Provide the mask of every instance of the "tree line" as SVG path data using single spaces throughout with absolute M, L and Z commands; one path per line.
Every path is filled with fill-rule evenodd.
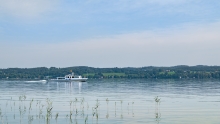
M 133 67 L 117 68 L 119 67 L 111 68 L 97 68 L 84 66 L 80 66 L 61 68 L 54 67 L 46 68 L 48 67 L 26 68 L 14 68 L 0 69 L 0 79 L 43 79 L 61 77 L 72 72 L 73 72 L 78 75 L 82 75 L 83 77 L 94 78 L 137 78 L 158 79 L 165 79 L 194 78 L 199 79 L 214 78 L 219 79 L 220 77 L 220 66 L 211 66 L 199 65 L 195 66 L 179 65 L 180 66 L 164 67 L 156 67 L 152 66 L 144 67 L 136 67 L 138 68 Z

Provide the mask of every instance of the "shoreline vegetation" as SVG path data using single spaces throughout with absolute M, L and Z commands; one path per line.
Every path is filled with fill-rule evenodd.
M 98 78 L 136 78 L 157 79 L 209 79 L 211 78 L 216 79 L 220 79 L 220 66 L 213 66 L 199 65 L 195 66 L 179 65 L 180 66 L 164 67 L 156 67 L 152 66 L 144 67 L 133 67 L 117 68 L 119 67 L 111 68 L 97 68 L 84 66 L 80 66 L 61 68 L 54 67 L 46 68 L 48 67 L 26 68 L 14 68 L 0 69 L 0 79 L 49 79 L 59 77 L 61 77 L 72 72 L 73 72 L 78 75 L 82 75 L 84 77 L 97 79 Z

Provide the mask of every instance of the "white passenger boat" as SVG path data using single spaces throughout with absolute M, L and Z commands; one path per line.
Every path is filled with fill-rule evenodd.
M 89 78 L 83 78 L 82 76 L 78 75 L 74 75 L 74 73 L 70 74 L 64 76 L 66 77 L 58 77 L 55 79 L 51 79 L 51 81 L 65 82 L 70 81 L 77 81 L 84 82 Z

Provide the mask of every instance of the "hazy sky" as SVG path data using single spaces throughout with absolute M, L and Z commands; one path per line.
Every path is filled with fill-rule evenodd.
M 53 66 L 58 67 L 82 66 L 101 67 L 131 67 L 154 66 L 196 65 L 220 65 L 220 1 L 218 0 L 121 0 L 0 0 L 0 68 L 19 67 L 23 68 L 28 67 L 49 67 Z

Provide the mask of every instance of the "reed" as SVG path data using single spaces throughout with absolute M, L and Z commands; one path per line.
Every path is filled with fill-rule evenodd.
M 121 107 L 121 117 L 120 115 L 121 119 L 123 119 L 123 114 L 122 105 L 123 101 L 121 100 L 120 99 Z
M 87 112 L 89 108 L 89 106 L 88 101 L 87 103 Z
M 109 101 L 107 97 L 106 101 L 107 105 L 107 109 L 108 109 L 108 105 Z
M 29 113 L 32 108 L 32 104 L 34 100 L 33 98 L 30 102 L 29 111 Z
M 69 116 L 72 121 L 72 112 L 71 110 Z
M 81 100 L 80 110 L 81 108 L 81 116 L 84 117 L 84 103 L 85 99 L 83 97 Z
M 86 123 L 84 124 L 88 123 L 88 115 L 87 115 L 84 122 Z
M 154 99 L 155 101 L 156 106 L 155 113 L 155 120 L 157 124 L 159 124 L 161 116 L 160 112 L 159 108 L 158 110 L 161 100 L 157 95 Z
M 2 116 L 3 118 L 2 114 L 2 111 L 0 107 L 0 116 L 2 124 L 3 124 Z
M 4 122 L 10 121 L 9 117 L 10 118 L 13 118 L 13 114 L 8 117 L 7 118 L 7 113 L 6 111 L 3 115 L 2 112 L 3 112 L 8 109 L 8 110 L 13 109 L 14 109 L 14 120 L 16 116 L 17 117 L 16 119 L 20 120 L 20 123 L 28 123 L 30 124 L 34 122 L 34 119 L 38 119 L 40 124 L 41 123 L 45 123 L 49 124 L 52 118 L 56 121 L 56 124 L 60 118 L 61 120 L 64 115 L 61 113 L 56 112 L 53 116 L 53 111 L 55 108 L 52 101 L 48 98 L 44 100 L 41 101 L 36 99 L 32 99 L 26 100 L 26 96 L 25 95 L 21 95 L 17 101 L 12 99 L 13 98 L 6 100 L 5 101 L 2 105 L 0 105 L 0 119 L 1 119 L 0 123 L 5 124 Z M 107 98 L 103 100 L 96 99 L 93 108 L 92 106 L 89 112 L 89 102 L 87 101 L 83 98 L 75 98 L 75 100 L 71 100 L 66 103 L 69 110 L 67 114 L 66 112 L 66 121 L 69 123 L 75 123 L 71 121 L 73 121 L 74 118 L 76 124 L 77 122 L 78 124 L 77 119 L 80 117 L 85 124 L 88 123 L 89 117 L 90 114 L 93 122 L 93 118 L 98 124 L 99 119 L 103 116 L 108 120 L 111 115 L 111 113 L 109 113 L 110 105 L 111 101 Z M 124 108 L 128 110 L 128 115 L 131 111 L 131 105 L 132 107 L 132 114 L 133 112 L 133 108 L 134 102 L 126 103 L 122 100 L 117 101 L 113 101 L 113 106 L 115 110 L 115 118 L 117 114 L 118 111 L 118 117 L 122 119 L 124 118 L 123 114 L 123 110 Z M 104 110 L 100 110 L 104 107 L 106 111 L 106 115 L 103 115 L 102 111 Z M 84 106 L 85 105 L 87 109 L 87 111 L 86 112 Z M 91 110 L 92 108 L 92 113 L 88 114 Z M 107 105 L 101 106 L 103 103 Z M 19 110 L 14 108 L 19 107 Z M 160 98 L 159 100 L 155 100 L 160 102 Z M 17 116 L 16 114 L 16 110 L 18 114 Z M 36 115 L 35 113 L 34 109 L 35 111 L 36 109 Z M 117 107 L 117 102 L 118 102 L 118 106 Z M 1 108 L 3 106 L 4 109 Z M 123 105 L 128 105 L 126 106 Z M 24 117 L 27 116 L 26 118 Z M 19 117 L 20 114 L 20 118 Z
M 59 113 L 56 113 L 55 118 L 57 124 L 57 118 L 58 120 Z
M 154 99 L 157 104 L 159 104 L 160 103 L 160 99 L 157 95 Z
M 107 97 L 106 101 L 107 105 L 107 112 L 106 117 L 108 120 L 109 114 L 108 109 L 108 105 L 109 101 Z
M 127 106 L 128 114 L 129 116 L 129 102 L 128 104 L 128 108 Z
M 72 121 L 72 110 L 71 112 L 72 108 L 71 110 L 72 102 L 74 101 L 70 101 L 70 118 Z
M 161 114 L 159 113 L 155 113 L 155 120 L 157 124 L 159 124 L 161 119 Z
M 52 108 L 53 110 L 52 103 L 54 102 L 50 101 L 51 100 L 47 98 L 46 103 L 47 101 L 47 104 L 46 113 L 47 111 L 46 116 L 47 123 L 49 123 L 50 119 L 52 116 Z
M 78 114 L 78 110 L 76 108 L 75 115 L 76 117 Z
M 132 103 L 132 116 L 134 117 L 133 107 L 134 103 L 134 100 Z
M 59 113 L 56 113 L 55 118 L 57 121 L 59 114 Z
M 28 124 L 31 124 L 34 119 L 32 115 L 31 117 L 29 114 L 28 119 Z
M 116 116 L 116 101 L 115 103 L 115 118 Z

